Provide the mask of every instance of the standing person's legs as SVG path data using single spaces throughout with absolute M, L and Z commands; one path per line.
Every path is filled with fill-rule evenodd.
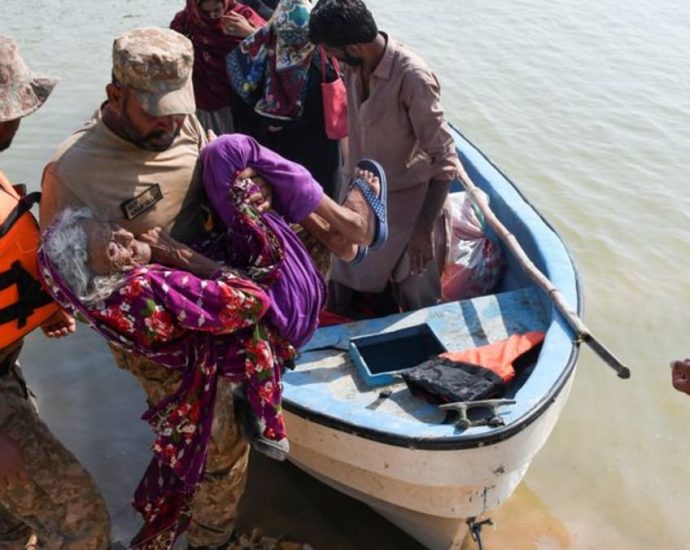
M 429 265 L 423 273 L 416 275 L 411 275 L 398 283 L 393 283 L 392 288 L 394 297 L 402 311 L 413 311 L 425 307 L 436 305 L 441 302 L 441 290 L 440 273 L 431 261 Z
M 23 549 L 32 533 L 31 528 L 25 523 L 12 514 L 5 508 L 0 505 L 0 549 L 4 550 Z
M 245 488 L 249 451 L 249 446 L 242 438 L 235 420 L 230 382 L 222 376 L 219 380 L 205 475 L 192 500 L 191 506 L 192 518 L 186 536 L 191 546 L 211 548 L 225 544 L 232 536 L 237 516 L 237 506 Z M 176 391 L 180 381 L 180 374 L 144 358 L 115 348 L 110 348 L 119 367 L 132 373 L 140 382 L 147 396 L 149 404 L 153 405 Z
M 411 311 L 438 304 L 442 301 L 441 276 L 446 255 L 447 237 L 446 219 L 445 214 L 438 217 L 434 229 L 434 259 L 428 263 L 423 273 L 419 274 L 408 274 L 404 279 L 397 281 L 393 280 L 392 288 L 394 297 L 402 311 Z
M 110 544 L 110 521 L 104 500 L 90 475 L 73 455 L 59 442 L 40 418 L 28 398 L 28 394 L 18 365 L 0 378 L 0 393 L 2 402 L 0 414 L 0 430 L 16 444 L 24 464 L 25 478 L 0 486 L 0 506 L 39 536 L 39 545 L 47 549 L 57 548 L 68 550 L 106 550 Z M 13 526 L 6 522 L 0 524 L 3 530 L 10 528 L 3 535 L 24 539 L 19 546 L 3 546 L 4 540 L 0 540 L 0 547 L 15 548 L 24 548 L 26 530 L 18 525 Z
M 195 547 L 218 547 L 228 542 L 234 530 L 237 518 L 239 501 L 245 491 L 249 456 L 249 445 L 242 437 L 235 419 L 231 383 L 226 379 L 221 377 L 218 382 L 218 389 L 206 470 L 203 481 L 192 500 L 192 521 L 186 535 L 189 545 Z
M 441 275 L 447 254 L 449 222 L 446 211 L 438 218 L 434 227 L 434 260 L 430 261 L 421 275 L 411 275 L 409 271 L 409 261 L 405 252 L 401 255 L 388 278 L 391 292 L 396 303 L 401 311 L 410 311 L 434 305 L 441 302 Z M 357 319 L 363 318 L 363 314 L 358 307 L 364 296 L 367 300 L 368 309 L 378 310 L 375 316 L 391 314 L 391 301 L 386 291 L 375 293 L 376 298 L 381 298 L 377 304 L 363 292 L 354 289 L 342 283 L 330 279 L 328 286 L 328 300 L 327 307 L 328 311 L 346 317 Z M 356 269 L 365 269 L 358 266 Z
M 328 281 L 328 287 L 327 304 L 326 309 L 331 312 L 340 316 L 352 319 L 358 319 L 360 314 L 354 307 L 354 299 L 357 291 L 347 286 L 332 280 Z
M 400 312 L 399 307 L 392 294 L 392 288 L 390 284 L 381 292 L 364 292 L 356 290 L 330 279 L 328 286 L 328 298 L 327 311 L 346 318 L 357 320 L 386 316 Z

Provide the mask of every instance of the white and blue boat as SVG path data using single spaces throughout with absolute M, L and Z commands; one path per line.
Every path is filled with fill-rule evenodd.
M 543 290 L 532 282 L 515 258 L 506 253 L 506 268 L 495 294 L 431 307 L 416 311 L 320 329 L 304 348 L 295 370 L 286 374 L 284 381 L 284 403 L 291 447 L 290 460 L 313 476 L 372 507 L 430 549 L 459 549 L 471 522 L 487 516 L 509 498 L 551 433 L 565 403 L 572 385 L 579 348 L 573 333 Z M 366 335 L 388 336 L 406 330 L 414 336 L 423 327 L 448 350 L 460 350 L 503 340 L 512 334 L 538 330 L 547 333 L 537 357 L 521 370 L 508 387 L 506 398 L 514 401 L 498 408 L 492 416 L 501 420 L 465 428 L 454 423 L 445 423 L 446 412 L 411 394 L 398 375 L 418 351 L 409 345 L 390 346 L 369 373 L 356 368 L 349 350 L 352 339 Z M 521 244 L 530 259 L 550 280 L 580 315 L 582 308 L 582 295 L 576 267 L 561 238 L 507 177 L 457 130 L 453 130 L 458 152 L 469 177 L 488 195 L 493 212 Z

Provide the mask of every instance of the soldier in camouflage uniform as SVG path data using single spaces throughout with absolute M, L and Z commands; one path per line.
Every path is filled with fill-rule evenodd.
M 40 221 L 43 228 L 50 226 L 60 212 L 69 207 L 88 207 L 97 218 L 115 223 L 136 235 L 158 226 L 183 243 L 192 243 L 208 236 L 204 223 L 208 213 L 198 156 L 209 140 L 195 115 L 196 108 L 192 84 L 193 46 L 186 37 L 169 29 L 149 27 L 128 31 L 117 37 L 113 44 L 112 80 L 106 87 L 107 100 L 89 121 L 62 144 L 44 170 Z M 237 517 L 238 503 L 245 489 L 249 447 L 242 437 L 234 415 L 231 381 L 222 376 L 218 382 L 208 454 L 203 478 L 191 502 L 191 516 L 186 535 L 189 549 L 218 550 L 229 548 Z M 149 405 L 156 405 L 175 393 L 181 381 L 180 374 L 137 354 L 112 347 L 116 364 L 136 377 L 146 394 Z M 139 548 L 167 548 L 167 541 L 137 539 Z
M 85 125 L 62 144 L 45 169 L 42 185 L 41 226 L 48 227 L 59 212 L 68 207 L 87 206 L 101 219 L 114 222 L 137 234 L 159 225 L 181 242 L 189 243 L 204 235 L 203 190 L 198 161 L 200 151 L 207 144 L 207 135 L 194 115 L 196 108 L 192 85 L 193 48 L 188 39 L 172 30 L 159 28 L 145 28 L 129 31 L 116 38 L 113 45 L 113 81 L 105 87 L 108 100 Z M 241 435 L 234 417 L 231 383 L 223 377 L 219 382 L 205 473 L 191 504 L 191 522 L 185 534 L 191 549 L 227 549 L 234 531 L 238 502 L 245 489 L 249 447 Z M 135 376 L 146 393 L 149 404 L 153 405 L 174 393 L 180 382 L 180 375 L 142 356 L 112 348 L 117 365 Z
M 110 522 L 104 500 L 90 475 L 72 454 L 58 441 L 38 415 L 32 403 L 17 360 L 22 344 L 21 339 L 0 350 L 0 549 L 36 548 L 84 550 L 101 550 L 109 547 Z M 19 126 L 20 120 L 40 107 L 52 91 L 57 81 L 33 75 L 23 62 L 12 39 L 0 36 L 0 151 L 8 148 Z M 42 326 L 47 335 L 62 336 L 74 330 L 57 316 L 50 319 Z

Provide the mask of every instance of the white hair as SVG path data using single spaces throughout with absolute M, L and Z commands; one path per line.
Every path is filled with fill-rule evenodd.
M 118 274 L 102 276 L 96 275 L 89 265 L 89 242 L 87 228 L 88 222 L 93 221 L 98 222 L 90 208 L 82 207 L 80 208 L 67 208 L 60 214 L 49 230 L 44 236 L 43 245 L 44 252 L 54 265 L 63 281 L 83 305 L 90 305 L 103 301 L 113 293 L 122 284 L 122 275 Z

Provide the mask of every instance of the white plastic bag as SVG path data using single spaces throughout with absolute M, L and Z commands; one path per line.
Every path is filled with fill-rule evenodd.
M 454 193 L 449 196 L 451 203 L 451 228 L 449 252 L 442 276 L 442 292 L 444 301 L 451 301 L 475 297 L 490 293 L 496 285 L 502 271 L 503 261 L 500 247 L 486 237 L 483 228 L 483 219 L 480 212 L 464 193 Z

